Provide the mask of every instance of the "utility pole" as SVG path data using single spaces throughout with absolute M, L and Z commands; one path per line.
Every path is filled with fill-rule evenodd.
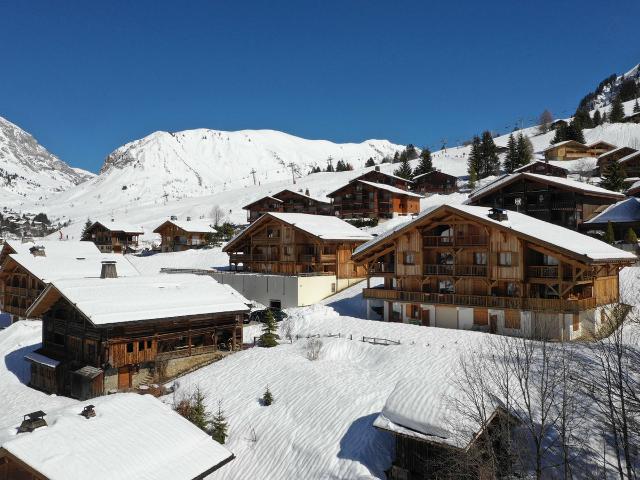
M 253 177 L 253 181 L 255 186 L 256 184 L 256 176 L 255 176 L 257 172 L 256 172 L 255 168 L 252 168 L 251 172 L 250 173 Z
M 290 168 L 291 168 L 293 183 L 294 184 L 296 184 L 295 174 L 296 164 L 292 162 L 291 162 L 286 166 Z

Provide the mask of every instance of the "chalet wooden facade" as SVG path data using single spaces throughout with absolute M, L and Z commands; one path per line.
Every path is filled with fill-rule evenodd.
M 438 170 L 433 170 L 433 171 L 416 176 L 413 179 L 413 191 L 423 194 L 430 193 L 434 193 L 447 194 L 458 191 L 457 182 L 457 177 L 445 173 Z
M 532 173 L 542 175 L 549 175 L 559 177 L 566 178 L 569 173 L 567 169 L 556 165 L 551 164 L 549 161 L 542 161 L 536 160 L 514 170 L 514 173 Z
M 191 217 L 187 217 L 184 221 L 173 218 L 164 222 L 153 231 L 161 236 L 161 243 L 160 248 L 162 252 L 176 252 L 200 248 L 204 247 L 207 243 L 207 235 L 214 233 L 211 223 L 205 220 L 192 220 Z
M 542 152 L 547 160 L 561 161 L 568 160 L 574 160 L 586 157 L 597 157 L 609 151 L 614 150 L 617 146 L 602 141 L 594 142 L 590 144 L 583 144 L 574 140 L 567 140 L 550 146 Z
M 410 180 L 391 174 L 386 173 L 381 171 L 378 165 L 371 170 L 355 178 L 354 180 L 360 180 L 388 185 L 405 190 L 409 190 L 413 188 L 414 182 Z
M 336 217 L 289 213 L 266 213 L 233 239 L 222 249 L 229 254 L 230 269 L 238 271 L 274 274 L 297 275 L 304 274 L 335 275 L 338 280 L 343 279 L 364 278 L 365 272 L 362 267 L 356 267 L 350 257 L 355 248 L 371 238 L 371 236 Z
M 638 150 L 627 146 L 623 146 L 602 154 L 598 157 L 597 162 L 598 171 L 601 177 L 604 173 L 606 168 L 611 161 L 619 161 L 628 156 L 634 153 L 638 152 Z
M 592 238 L 518 213 L 482 207 L 441 205 L 426 210 L 414 221 L 379 237 L 358 248 L 352 255 L 357 264 L 365 267 L 369 277 L 384 277 L 383 288 L 365 288 L 363 297 L 370 302 L 368 312 L 380 313 L 386 321 L 400 321 L 449 328 L 474 328 L 516 335 L 547 336 L 551 338 L 574 338 L 598 327 L 598 309 L 618 300 L 618 271 L 635 262 L 635 256 Z
M 373 219 L 384 220 L 396 217 L 417 214 L 420 210 L 420 201 L 421 195 L 390 185 L 356 179 L 326 195 L 333 199 L 334 214 L 338 217 L 344 219 Z
M 491 183 L 472 192 L 467 202 L 471 205 L 494 207 L 520 212 L 545 221 L 571 229 L 578 229 L 580 224 L 603 210 L 609 205 L 625 198 L 622 194 L 584 183 L 568 179 L 545 175 L 526 173 L 518 173 L 502 177 Z
M 28 311 L 29 316 L 42 317 L 42 347 L 27 358 L 31 364 L 30 386 L 47 392 L 84 399 L 115 391 L 129 390 L 143 384 L 159 382 L 221 357 L 225 353 L 242 347 L 242 320 L 248 310 L 245 299 L 206 276 L 180 274 L 129 278 L 98 278 L 54 281 Z M 136 297 L 135 307 L 121 300 L 129 296 Z
M 268 212 L 283 213 L 302 213 L 320 215 L 333 215 L 333 210 L 330 202 L 321 200 L 302 193 L 287 189 L 272 195 L 264 197 L 243 207 L 247 212 L 247 221 L 251 223 L 256 220 L 263 214 Z
M 102 253 L 130 253 L 138 249 L 138 237 L 144 233 L 142 228 L 113 222 L 100 222 L 96 221 L 83 233 L 82 240 L 87 241 L 92 241 Z

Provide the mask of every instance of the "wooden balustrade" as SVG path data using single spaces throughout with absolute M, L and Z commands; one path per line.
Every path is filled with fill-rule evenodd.
M 527 273 L 529 277 L 546 278 L 558 278 L 558 271 L 559 267 L 557 265 L 551 266 L 548 265 L 544 266 L 527 266 Z
M 460 246 L 488 246 L 488 237 L 485 235 L 468 235 L 464 236 L 423 236 L 423 247 L 437 247 Z
M 423 266 L 424 275 L 433 275 L 456 276 L 487 276 L 487 265 L 463 265 L 445 264 L 433 265 L 429 264 Z
M 395 273 L 395 265 L 392 263 L 377 262 L 370 265 L 369 274 L 391 274 Z

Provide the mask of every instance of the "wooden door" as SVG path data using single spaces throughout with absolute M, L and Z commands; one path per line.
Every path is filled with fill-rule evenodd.
M 498 318 L 497 315 L 490 315 L 489 318 L 489 329 L 490 333 L 496 333 L 497 331 L 497 322 Z
M 129 367 L 121 367 L 118 371 L 118 390 L 124 390 L 129 389 L 131 385 L 131 378 L 129 370 Z
M 423 326 L 430 326 L 430 310 L 426 309 L 422 309 L 421 312 L 421 321 Z

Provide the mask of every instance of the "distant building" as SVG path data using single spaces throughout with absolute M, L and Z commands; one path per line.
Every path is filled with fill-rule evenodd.
M 380 166 L 375 166 L 374 168 L 354 178 L 353 180 L 361 180 L 376 183 L 386 184 L 404 190 L 410 190 L 414 183 L 413 181 L 391 174 L 380 171 Z
M 76 404 L 48 412 L 32 412 L 21 425 L 27 429 L 23 432 L 11 435 L 0 446 L 0 480 L 66 480 L 83 478 L 95 480 L 128 479 L 179 480 L 196 480 L 204 478 L 234 459 L 234 455 L 203 431 L 153 396 L 124 393 L 91 400 L 93 405 Z
M 630 123 L 640 123 L 640 112 L 635 112 L 625 117 L 624 121 Z
M 320 215 L 333 215 L 332 207 L 330 202 L 312 197 L 308 195 L 288 189 L 285 189 L 275 194 L 264 197 L 243 207 L 247 212 L 247 218 L 248 222 L 252 222 L 256 220 L 263 214 L 268 212 L 281 213 L 302 213 Z
M 585 232 L 598 231 L 604 232 L 608 229 L 608 224 L 611 223 L 616 240 L 624 240 L 627 233 L 630 227 L 640 238 L 640 198 L 631 197 L 620 201 L 608 207 L 602 212 L 582 224 L 580 229 Z
M 568 170 L 563 167 L 555 165 L 547 161 L 535 160 L 527 164 L 514 170 L 513 173 L 519 173 L 521 172 L 532 173 L 540 175 L 549 175 L 559 177 L 566 178 L 568 174 Z
M 30 308 L 27 315 L 42 318 L 43 331 L 42 348 L 26 357 L 31 363 L 30 385 L 45 392 L 85 399 L 111 392 L 127 390 L 146 384 L 165 381 L 193 368 L 221 358 L 220 352 L 232 351 L 242 347 L 242 319 L 248 311 L 247 302 L 240 294 L 207 276 L 185 274 L 120 277 L 114 262 L 104 262 L 99 278 L 81 278 L 53 281 Z
M 635 149 L 630 147 L 623 146 L 607 152 L 600 155 L 597 160 L 597 165 L 600 176 L 604 174 L 606 168 L 611 161 L 619 161 L 624 158 L 639 151 Z
M 432 193 L 447 194 L 458 191 L 457 182 L 457 177 L 452 175 L 447 174 L 438 170 L 433 170 L 430 172 L 418 175 L 413 178 L 413 191 L 423 194 Z
M 101 222 L 96 221 L 84 232 L 82 240 L 91 241 L 95 243 L 99 250 L 104 253 L 130 253 L 136 250 L 138 246 L 138 237 L 144 233 L 142 228 L 118 222 L 112 221 Z
M 625 195 L 593 185 L 565 178 L 521 172 L 497 178 L 497 180 L 473 191 L 466 202 L 470 205 L 475 205 L 500 208 L 520 212 L 551 223 L 575 230 L 582 223 L 603 210 L 607 206 L 624 199 Z
M 557 161 L 568 160 L 573 160 L 585 157 L 597 157 L 609 151 L 614 150 L 616 146 L 603 141 L 599 141 L 588 144 L 583 144 L 574 140 L 566 140 L 550 146 L 544 150 L 542 152 L 547 160 L 553 160 Z
M 205 247 L 207 243 L 206 236 L 215 232 L 210 221 L 205 220 L 192 220 L 190 216 L 184 220 L 180 220 L 173 218 L 164 222 L 153 231 L 161 235 L 161 252 L 176 252 Z

